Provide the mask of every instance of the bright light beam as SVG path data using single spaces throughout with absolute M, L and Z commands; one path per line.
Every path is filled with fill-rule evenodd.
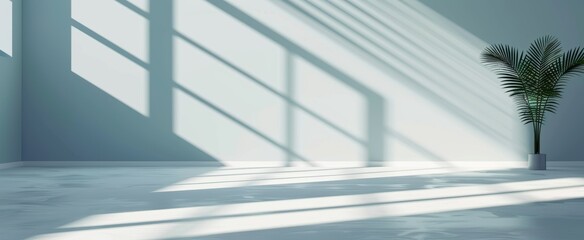
M 331 170 L 301 172 L 279 173 L 274 178 L 272 173 L 266 173 L 230 176 L 204 177 L 196 177 L 182 181 L 155 191 L 156 192 L 164 192 L 187 191 L 211 189 L 230 188 L 290 184 L 308 183 L 332 181 L 339 181 L 394 177 L 415 176 L 438 174 L 447 174 L 477 170 L 486 170 L 501 169 L 501 167 L 492 167 L 456 168 L 455 167 L 443 168 L 437 167 L 431 168 L 409 169 L 396 170 L 395 168 L 387 168 L 383 167 L 373 168 L 349 169 Z
M 36 240 L 101 239 L 119 239 L 138 240 L 168 238 L 195 237 L 249 231 L 363 220 L 385 217 L 396 217 L 494 207 L 517 205 L 545 201 L 557 201 L 584 197 L 584 178 L 563 178 L 557 179 L 539 180 L 459 187 L 413 190 L 368 194 L 287 200 L 263 202 L 231 204 L 212 206 L 119 213 L 96 215 L 65 225 L 61 229 L 71 228 L 73 231 L 41 235 L 31 238 Z M 75 231 L 75 228 L 89 228 Z

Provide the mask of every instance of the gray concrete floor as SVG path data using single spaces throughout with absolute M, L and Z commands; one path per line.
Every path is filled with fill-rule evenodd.
M 23 239 L 80 240 L 101 239 L 114 240 L 175 239 L 293 240 L 300 239 L 336 240 L 403 239 L 482 239 L 579 240 L 584 239 L 584 169 L 553 169 L 546 171 L 531 171 L 520 169 L 498 169 L 408 168 L 386 167 L 362 168 L 163 168 L 20 168 L 0 170 L 0 240 Z

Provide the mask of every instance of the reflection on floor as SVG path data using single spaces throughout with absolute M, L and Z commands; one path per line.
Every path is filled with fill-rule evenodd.
M 84 240 L 97 239 L 231 239 L 235 240 L 290 239 L 351 239 L 542 239 L 584 239 L 584 169 L 552 169 L 548 171 L 535 171 L 492 167 L 460 168 L 448 167 L 416 168 L 410 167 L 360 167 L 321 168 L 299 167 L 277 168 L 21 168 L 0 171 L 0 239 Z

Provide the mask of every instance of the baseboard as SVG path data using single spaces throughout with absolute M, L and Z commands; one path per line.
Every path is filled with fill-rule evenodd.
M 350 161 L 316 161 L 306 162 L 298 161 L 290 163 L 279 161 L 225 161 L 221 162 L 201 161 L 23 161 L 25 167 L 235 167 L 233 168 L 253 167 L 257 168 L 262 167 L 358 167 L 454 167 L 458 168 L 495 166 L 500 167 L 523 167 L 527 163 L 514 161 L 499 161 L 495 162 L 477 161 L 453 161 L 449 162 L 427 161 L 398 161 L 376 162 Z
M 4 164 L 10 166 L 41 167 L 283 167 L 287 166 L 300 167 L 366 167 L 370 166 L 391 167 L 446 167 L 463 168 L 488 167 L 526 168 L 528 163 L 519 161 L 453 161 L 447 162 L 425 161 L 399 161 L 377 162 L 370 163 L 350 161 L 315 161 L 310 163 L 298 162 L 291 164 L 273 161 L 240 161 L 222 162 L 200 161 L 25 161 L 21 162 Z M 548 167 L 584 167 L 584 161 L 547 161 Z
M 23 161 L 24 167 L 219 167 L 223 166 L 221 163 L 208 161 Z
M 1 163 L 0 165 L 0 169 L 3 169 L 14 168 L 23 166 L 23 162 L 19 161 L 17 162 Z

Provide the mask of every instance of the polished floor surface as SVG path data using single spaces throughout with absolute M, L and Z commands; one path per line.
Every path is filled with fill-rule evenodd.
M 280 240 L 315 239 L 319 240 L 422 239 L 471 239 L 584 240 L 584 168 L 558 168 L 542 171 L 503 168 L 405 167 L 350 167 L 328 168 L 300 167 L 278 168 L 158 168 L 154 167 L 132 168 L 24 168 L 0 170 L 0 239 L 85 240 L 206 239 L 255 240 L 273 239 Z

